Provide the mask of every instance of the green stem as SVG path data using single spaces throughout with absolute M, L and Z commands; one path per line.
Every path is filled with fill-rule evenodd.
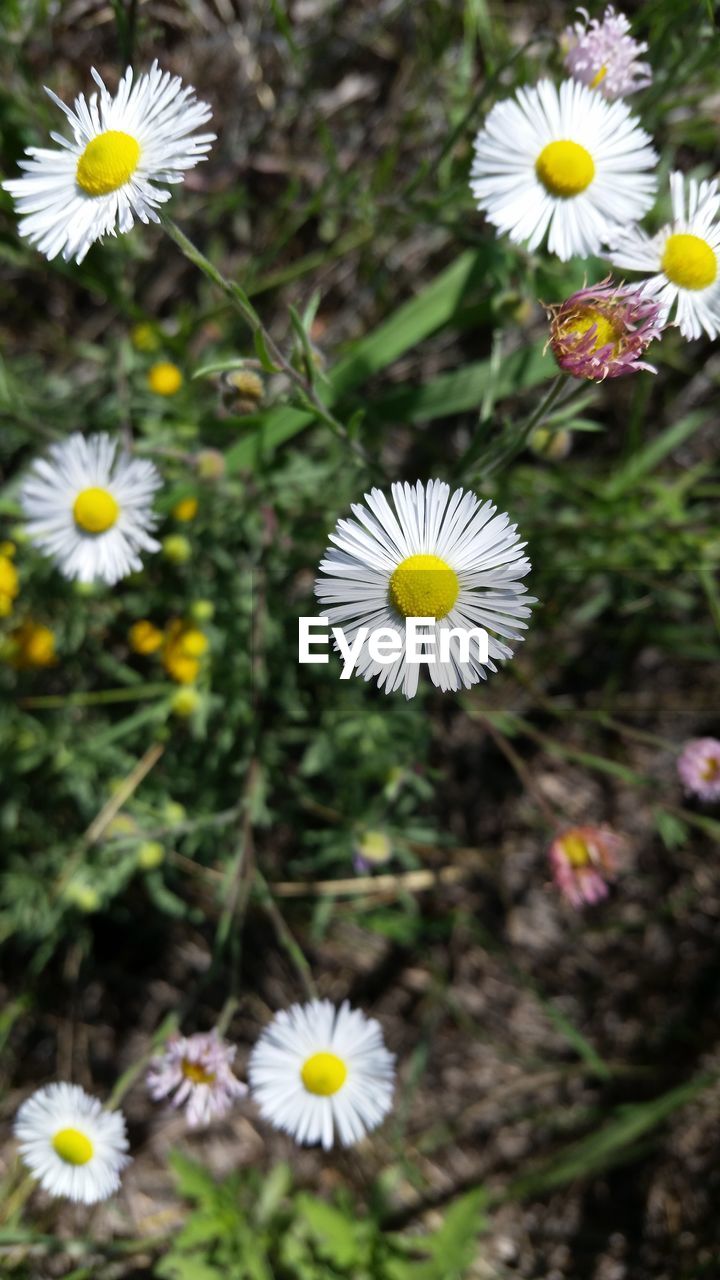
M 361 459 L 365 465 L 370 466 L 370 460 L 364 448 L 355 440 L 350 440 L 346 427 L 333 416 L 310 381 L 287 360 L 262 322 L 245 291 L 236 283 L 227 279 L 184 233 L 171 218 L 162 214 L 162 225 L 170 237 L 188 260 L 196 267 L 218 288 L 222 291 L 242 317 L 253 335 L 257 337 L 278 370 L 282 371 L 298 392 L 304 407 L 310 410 L 338 436 L 344 440 Z
M 500 440 L 494 449 L 489 450 L 485 462 L 481 459 L 478 465 L 484 476 L 488 476 L 503 467 L 526 447 L 533 433 L 549 415 L 559 402 L 570 381 L 565 374 L 560 374 L 554 379 L 542 401 L 507 442 Z M 575 389 L 571 385 L 570 394 Z

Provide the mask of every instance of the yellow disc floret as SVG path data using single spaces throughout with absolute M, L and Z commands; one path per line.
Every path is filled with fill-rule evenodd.
M 199 1064 L 186 1059 L 182 1060 L 181 1068 L 183 1075 L 195 1085 L 211 1085 L 216 1079 L 215 1073 L 207 1071 Z
M 577 868 L 581 868 L 590 864 L 590 857 L 587 845 L 583 839 L 576 834 L 570 834 L 562 838 L 560 842 L 564 853 L 572 867 Z
M 83 191 L 92 196 L 106 195 L 122 187 L 133 175 L 139 162 L 141 151 L 140 146 L 136 139 L 124 132 L 109 129 L 93 138 L 86 146 L 78 162 L 76 174 L 76 181 Z
M 693 291 L 703 290 L 713 283 L 717 277 L 718 266 L 716 253 L 706 241 L 698 236 L 686 233 L 671 234 L 666 244 L 661 263 L 662 270 L 670 281 L 681 288 Z
M 57 1132 L 52 1139 L 52 1145 L 54 1150 L 62 1160 L 71 1165 L 80 1166 L 87 1164 L 93 1155 L 94 1149 L 91 1140 L 82 1132 L 73 1128 L 66 1128 Z
M 705 781 L 714 781 L 720 774 L 720 758 L 716 757 L 708 757 L 705 762 L 701 770 L 701 778 Z
M 456 573 L 443 559 L 431 554 L 416 554 L 408 557 L 401 562 L 392 573 L 389 586 L 390 602 L 403 617 L 433 617 L 437 620 L 446 616 L 454 606 L 459 593 L 459 581 Z
M 596 351 L 610 344 L 615 344 L 621 336 L 619 331 L 610 318 L 595 307 L 583 307 L 563 321 L 559 328 L 559 335 L 562 340 L 571 337 L 580 339 L 595 326 L 595 331 L 591 350 Z
M 86 532 L 94 534 L 103 533 L 112 527 L 116 522 L 120 513 L 120 507 L 113 495 L 106 490 L 98 487 L 91 487 L 79 492 L 73 507 L 73 513 L 76 524 Z
M 539 180 L 550 194 L 564 199 L 579 195 L 591 184 L 595 175 L 595 167 L 592 157 L 585 147 L 571 140 L 559 140 L 547 144 L 537 158 L 535 168 Z
M 590 88 L 596 88 L 600 85 L 607 75 L 608 70 L 607 65 L 602 65 L 593 78 L 590 83 Z
M 341 1058 L 331 1052 L 319 1052 L 307 1059 L 301 1068 L 301 1076 L 303 1084 L 307 1091 L 313 1094 L 325 1097 L 334 1095 L 341 1089 L 347 1078 L 347 1067 Z

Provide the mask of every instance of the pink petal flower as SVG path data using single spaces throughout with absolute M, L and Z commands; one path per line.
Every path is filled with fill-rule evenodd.
M 169 1098 L 175 1108 L 185 1106 L 187 1122 L 192 1127 L 206 1124 L 225 1115 L 231 1108 L 235 1100 L 247 1094 L 247 1087 L 234 1076 L 231 1066 L 236 1050 L 225 1042 L 214 1029 L 208 1033 L 198 1033 L 189 1037 L 175 1036 L 169 1040 L 163 1052 L 151 1061 L 147 1079 L 148 1090 L 155 1101 Z
M 570 828 L 557 835 L 549 848 L 549 858 L 554 881 L 561 894 L 574 907 L 579 909 L 586 905 L 594 905 L 609 895 L 608 883 L 615 879 L 617 868 L 617 855 L 623 844 L 623 838 L 607 827 L 586 826 Z
M 549 342 L 559 367 L 573 377 L 599 381 L 645 370 L 655 374 L 655 368 L 640 359 L 650 342 L 659 338 L 662 332 L 660 303 L 642 292 L 642 287 L 615 284 L 609 277 L 601 283 L 580 290 L 558 305 L 548 305 L 547 310 L 551 321 Z
M 647 51 L 647 43 L 635 41 L 629 34 L 630 25 L 623 13 L 616 13 L 613 6 L 607 6 L 602 20 L 590 19 L 585 8 L 577 8 L 584 20 L 566 28 L 562 39 L 566 50 L 564 64 L 572 77 L 611 100 L 627 96 L 653 83 L 651 64 L 639 60 L 639 55 Z
M 720 741 L 710 737 L 689 740 L 685 745 L 677 763 L 678 773 L 686 791 L 710 803 L 720 801 Z

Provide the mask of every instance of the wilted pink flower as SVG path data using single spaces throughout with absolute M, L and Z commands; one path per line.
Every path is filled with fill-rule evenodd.
M 687 741 L 677 762 L 678 773 L 687 791 L 709 802 L 720 801 L 720 741 L 710 737 L 706 737 Z
M 206 1124 L 227 1114 L 235 1100 L 247 1093 L 247 1087 L 234 1076 L 231 1066 L 236 1050 L 221 1039 L 214 1028 L 210 1033 L 198 1033 L 188 1037 L 174 1036 L 168 1042 L 163 1052 L 151 1062 L 147 1078 L 149 1092 L 155 1101 L 170 1097 L 174 1106 L 180 1107 L 186 1104 L 186 1118 L 190 1127 Z
M 577 8 L 585 20 L 568 27 L 563 34 L 563 45 L 566 50 L 564 63 L 571 76 L 592 89 L 596 89 L 608 100 L 624 97 L 652 84 L 652 70 L 650 64 L 638 60 L 638 56 L 648 50 L 647 43 L 635 41 L 629 34 L 630 25 L 623 13 L 616 13 L 613 6 L 607 6 L 602 20 L 592 19 L 584 8 Z
M 554 838 L 549 851 L 549 857 L 555 884 L 565 898 L 576 908 L 597 903 L 608 895 L 608 883 L 616 877 L 616 856 L 623 843 L 621 836 L 606 827 L 583 826 L 570 828 Z
M 655 373 L 655 368 L 639 359 L 651 341 L 660 337 L 662 330 L 660 304 L 635 286 L 618 285 L 609 277 L 601 283 L 578 291 L 560 304 L 546 307 L 551 321 L 549 342 L 559 367 L 573 377 L 598 381 L 644 370 Z

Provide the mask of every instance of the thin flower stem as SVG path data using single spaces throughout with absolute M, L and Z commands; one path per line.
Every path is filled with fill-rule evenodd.
M 186 258 L 223 292 L 243 318 L 253 335 L 257 337 L 278 370 L 282 371 L 298 392 L 304 408 L 315 413 L 319 419 L 348 444 L 366 466 L 371 466 L 371 460 L 363 447 L 358 441 L 350 439 L 347 429 L 330 411 L 316 390 L 311 380 L 306 377 L 287 360 L 266 328 L 244 290 L 236 283 L 227 279 L 184 233 L 171 218 L 161 214 L 164 229 Z
M 258 899 L 268 915 L 275 929 L 278 940 L 293 964 L 309 1001 L 317 998 L 317 992 L 309 964 L 303 952 L 286 923 L 273 898 L 270 886 L 260 871 L 256 868 L 254 874 L 254 886 Z
M 481 459 L 478 466 L 484 476 L 491 475 L 510 461 L 525 448 L 533 433 L 549 415 L 562 399 L 568 399 L 575 389 L 566 374 L 560 374 L 553 381 L 544 398 L 507 443 L 500 441 L 496 450 L 489 450 L 485 463 Z M 562 393 L 569 388 L 569 394 L 563 398 Z

